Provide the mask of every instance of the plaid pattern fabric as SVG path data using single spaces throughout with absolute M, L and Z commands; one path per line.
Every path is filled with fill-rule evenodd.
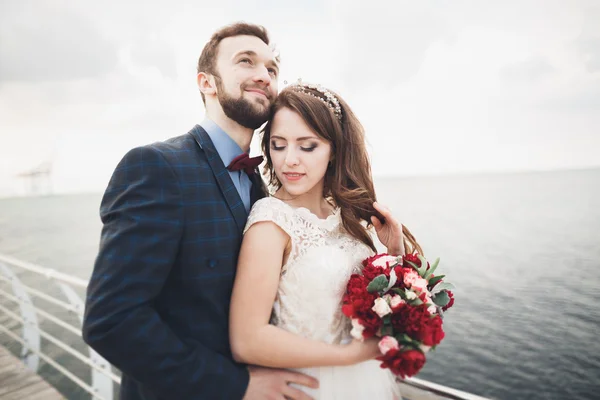
M 133 149 L 126 154 L 115 170 L 102 200 L 100 213 L 103 224 L 100 247 L 87 293 L 83 333 L 85 341 L 100 354 L 122 371 L 121 400 L 176 399 L 240 399 L 244 395 L 249 379 L 245 366 L 237 364 L 232 360 L 228 337 L 228 313 L 242 231 L 247 217 L 243 203 L 209 137 L 199 125 L 186 134 L 163 142 Z M 254 181 L 253 201 L 264 195 L 262 182 Z

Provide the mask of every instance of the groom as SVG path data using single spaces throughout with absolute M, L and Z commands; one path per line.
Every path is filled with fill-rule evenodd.
M 245 158 L 254 131 L 266 121 L 277 93 L 278 59 L 269 45 L 268 34 L 262 26 L 239 23 L 218 30 L 202 51 L 198 65 L 198 84 L 206 109 L 206 119 L 186 134 L 158 143 L 133 149 L 126 154 L 115 170 L 102 200 L 100 211 L 103 227 L 99 252 L 88 288 L 83 333 L 84 340 L 101 355 L 122 371 L 121 400 L 260 399 L 275 398 L 310 399 L 288 383 L 295 383 L 316 388 L 317 383 L 313 378 L 287 371 L 245 366 L 233 362 L 228 337 L 229 305 L 242 233 L 251 204 L 265 195 L 263 183 L 256 171 L 256 161 Z

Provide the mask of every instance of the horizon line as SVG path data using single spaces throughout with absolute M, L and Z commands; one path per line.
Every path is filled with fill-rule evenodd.
M 582 172 L 587 171 L 600 170 L 600 165 L 595 166 L 573 167 L 549 169 L 508 170 L 465 171 L 459 171 L 443 173 L 397 174 L 373 175 L 373 179 L 376 183 L 377 180 L 426 178 L 424 179 L 447 178 L 452 178 L 472 176 L 501 175 L 509 175 L 547 173 L 574 172 Z M 70 191 L 65 191 L 43 194 L 11 194 L 6 196 L 0 195 L 0 200 L 39 197 L 57 197 L 61 196 L 103 194 L 105 189 L 99 190 Z

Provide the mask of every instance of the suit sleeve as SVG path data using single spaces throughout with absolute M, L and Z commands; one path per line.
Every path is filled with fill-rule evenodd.
M 220 393 L 225 399 L 242 399 L 250 379 L 246 367 L 235 363 L 230 359 L 203 346 L 186 344 L 162 320 L 152 305 L 165 284 L 177 255 L 184 228 L 182 196 L 176 174 L 159 151 L 150 147 L 142 147 L 132 150 L 124 157 L 114 172 L 101 204 L 101 217 L 103 224 L 100 247 L 88 288 L 83 328 L 84 341 L 116 367 L 161 397 L 177 399 L 195 399 L 206 398 L 206 393 Z

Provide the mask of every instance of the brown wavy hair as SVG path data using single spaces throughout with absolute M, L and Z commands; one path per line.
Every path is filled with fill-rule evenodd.
M 266 157 L 264 171 L 270 184 L 276 191 L 282 186 L 275 173 L 270 153 L 270 140 L 273 117 L 278 110 L 287 108 L 299 114 L 310 128 L 321 138 L 329 142 L 331 146 L 332 158 L 325 175 L 323 192 L 325 197 L 339 207 L 344 228 L 353 236 L 367 245 L 374 251 L 376 251 L 373 241 L 367 230 L 372 226 L 370 218 L 373 214 L 383 221 L 382 215 L 373 207 L 376 197 L 372 178 L 370 160 L 366 149 L 364 128 L 349 106 L 340 96 L 333 92 L 341 107 L 341 120 L 325 103 L 325 95 L 318 90 L 304 86 L 301 92 L 296 86 L 289 86 L 282 91 L 277 98 L 268 121 L 263 129 L 261 144 L 263 153 Z M 404 246 L 406 254 L 416 252 L 423 254 L 422 249 L 408 229 L 403 224 Z M 366 227 L 362 222 L 366 222 Z

